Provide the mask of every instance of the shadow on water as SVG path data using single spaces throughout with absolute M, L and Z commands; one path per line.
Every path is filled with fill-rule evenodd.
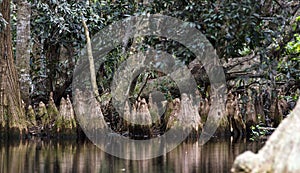
M 192 142 L 184 143 L 165 155 L 157 158 L 141 161 L 134 161 L 122 159 L 107 154 L 89 142 L 63 141 L 40 141 L 0 142 L 0 173 L 12 173 L 55 172 L 59 173 L 84 172 L 100 173 L 123 172 L 137 173 L 142 172 L 152 173 L 161 172 L 179 173 L 208 172 L 218 173 L 225 172 L 229 172 L 232 164 L 236 156 L 246 150 L 250 150 L 256 152 L 264 145 L 264 142 L 250 142 L 245 140 L 234 142 L 227 140 L 217 140 L 215 139 L 202 146 L 198 142 L 190 143 Z

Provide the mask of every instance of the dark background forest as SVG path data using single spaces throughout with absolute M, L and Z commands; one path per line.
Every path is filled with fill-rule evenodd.
M 221 1 L 195 0 L 138 1 L 122 0 L 101 1 L 95 0 L 0 0 L 0 127 L 1 131 L 9 129 L 19 129 L 16 131 L 28 131 L 28 127 L 44 126 L 45 121 L 49 124 L 46 128 L 53 128 L 49 125 L 55 117 L 44 120 L 45 111 L 41 108 L 50 107 L 59 107 L 68 100 L 72 100 L 72 86 L 74 70 L 81 50 L 86 44 L 86 37 L 82 21 L 85 21 L 91 36 L 112 23 L 134 15 L 161 14 L 171 16 L 191 23 L 204 34 L 214 47 L 222 65 L 225 73 L 228 96 L 226 117 L 224 121 L 233 123 L 232 127 L 241 133 L 247 131 L 255 135 L 260 131 L 260 127 L 276 127 L 295 105 L 300 93 L 300 3 L 296 0 L 225 0 Z M 195 55 L 183 46 L 174 41 L 159 37 L 151 36 L 142 39 L 142 44 L 136 43 L 134 38 L 130 38 L 122 45 L 111 51 L 97 72 L 97 83 L 99 94 L 104 97 L 110 94 L 110 88 L 114 73 L 118 67 L 133 51 L 145 49 L 146 45 L 150 45 L 167 52 L 177 57 L 188 66 L 196 81 L 202 100 L 198 113 L 204 121 L 210 102 L 210 85 L 206 75 L 205 70 L 201 63 L 195 63 Z M 141 73 L 132 84 L 131 95 L 134 97 L 147 96 L 146 88 L 151 88 L 151 81 L 161 81 L 156 87 L 169 100 L 175 99 L 179 93 L 167 79 L 161 78 L 165 75 L 155 71 Z M 115 130 L 119 130 L 118 115 L 109 107 L 109 101 L 102 104 L 102 111 L 107 121 L 114 125 Z M 146 87 L 141 87 L 145 81 L 149 81 Z M 58 109 L 54 108 L 54 114 L 59 114 Z M 49 116 L 52 111 L 48 109 Z

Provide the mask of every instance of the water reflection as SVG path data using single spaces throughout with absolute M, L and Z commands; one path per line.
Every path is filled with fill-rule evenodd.
M 203 172 L 229 172 L 235 157 L 240 153 L 246 150 L 251 150 L 255 152 L 263 146 L 263 142 L 246 142 L 245 140 L 237 142 L 231 142 L 228 140 L 212 140 L 203 146 L 199 145 L 198 142 L 190 143 L 183 143 L 172 151 L 165 155 L 157 158 L 143 161 L 133 161 L 120 159 L 105 153 L 91 143 L 87 142 L 82 143 L 67 141 L 53 142 L 55 141 L 34 141 L 12 142 L 0 142 L 0 173 L 10 173 L 59 172 L 64 173 L 75 172 L 90 172 L 94 173 L 127 172 L 133 173 L 144 172 L 152 173 L 159 172 L 184 173 Z

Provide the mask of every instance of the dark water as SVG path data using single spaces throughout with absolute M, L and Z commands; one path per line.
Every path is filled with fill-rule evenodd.
M 0 173 L 21 173 L 58 172 L 67 173 L 71 172 L 96 173 L 113 173 L 117 172 L 144 173 L 192 173 L 201 172 L 217 173 L 230 172 L 231 165 L 237 155 L 246 150 L 251 150 L 256 152 L 263 146 L 263 142 L 247 142 L 244 140 L 236 142 L 228 140 L 212 140 L 202 146 L 196 142 L 192 143 L 183 143 L 179 146 L 167 154 L 160 157 L 143 161 L 133 161 L 121 159 L 107 154 L 89 142 L 80 142 L 62 141 L 58 142 L 50 141 L 41 141 L 3 142 L 0 143 Z

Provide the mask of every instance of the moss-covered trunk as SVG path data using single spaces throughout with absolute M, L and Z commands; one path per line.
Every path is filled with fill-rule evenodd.
M 19 87 L 18 78 L 15 68 L 12 49 L 12 39 L 10 25 L 10 0 L 3 0 L 0 4 L 0 9 L 4 19 L 7 21 L 7 25 L 0 31 L 0 123 L 2 127 L 8 127 L 11 133 L 10 136 L 15 136 L 12 134 L 19 134 L 24 130 L 26 130 L 26 123 L 24 110 L 22 104 Z

